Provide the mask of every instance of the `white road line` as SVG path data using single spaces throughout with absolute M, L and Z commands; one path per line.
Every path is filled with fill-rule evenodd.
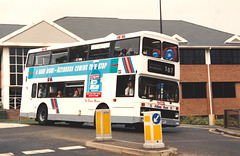
M 14 156 L 14 154 L 12 153 L 0 153 L 0 156 Z
M 87 148 L 83 146 L 71 146 L 67 147 L 61 147 L 57 149 L 64 150 L 69 150 L 82 149 Z
M 0 129 L 3 128 L 10 128 L 23 127 L 30 126 L 28 124 L 24 124 L 14 123 L 0 123 Z
M 27 155 L 34 154 L 46 153 L 55 152 L 55 150 L 47 149 L 43 149 L 41 150 L 37 150 L 27 151 L 23 151 L 21 152 Z

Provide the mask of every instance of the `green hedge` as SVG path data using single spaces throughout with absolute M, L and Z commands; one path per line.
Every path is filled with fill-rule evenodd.
M 181 117 L 181 124 L 185 124 L 198 125 L 209 125 L 209 120 L 208 116 L 187 116 L 185 117 Z M 223 126 L 223 119 L 216 119 L 215 121 L 215 125 Z

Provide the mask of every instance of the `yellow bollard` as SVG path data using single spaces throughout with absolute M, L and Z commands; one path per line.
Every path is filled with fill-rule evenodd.
M 110 109 L 99 109 L 97 110 L 96 111 L 96 140 L 99 141 L 110 140 L 112 139 L 111 128 L 111 120 Z
M 143 146 L 145 148 L 152 148 L 150 149 L 157 148 L 164 148 L 165 146 L 162 140 L 162 133 L 161 116 L 161 112 L 159 111 L 151 111 L 147 112 L 144 112 L 144 126 L 145 142 Z

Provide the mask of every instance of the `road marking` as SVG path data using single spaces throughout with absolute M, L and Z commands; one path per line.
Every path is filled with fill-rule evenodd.
M 24 124 L 12 123 L 0 123 L 0 129 L 3 128 L 10 128 L 23 127 L 30 126 L 28 124 Z
M 57 149 L 64 150 L 69 150 L 82 149 L 87 148 L 83 146 L 71 146 L 67 147 L 61 147 Z
M 4 153 L 0 154 L 0 156 L 14 156 L 14 154 L 12 153 Z
M 230 135 L 226 134 L 222 135 L 228 137 L 239 139 L 240 139 L 240 137 Z
M 213 129 L 211 129 L 208 131 L 216 134 L 221 134 L 226 137 L 237 138 L 235 139 L 240 139 L 240 137 L 236 136 L 231 136 L 233 135 L 226 134 L 223 132 L 217 132 Z
M 37 150 L 27 151 L 23 151 L 21 152 L 27 155 L 35 154 L 46 153 L 55 152 L 55 150 L 47 149 L 43 149 L 41 150 Z
M 214 129 L 211 129 L 208 131 L 216 134 L 220 134 L 220 133 L 215 131 Z

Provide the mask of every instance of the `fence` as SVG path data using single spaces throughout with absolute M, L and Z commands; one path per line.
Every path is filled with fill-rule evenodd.
M 224 127 L 227 128 L 240 128 L 240 109 L 226 109 L 228 110 L 224 110 Z

